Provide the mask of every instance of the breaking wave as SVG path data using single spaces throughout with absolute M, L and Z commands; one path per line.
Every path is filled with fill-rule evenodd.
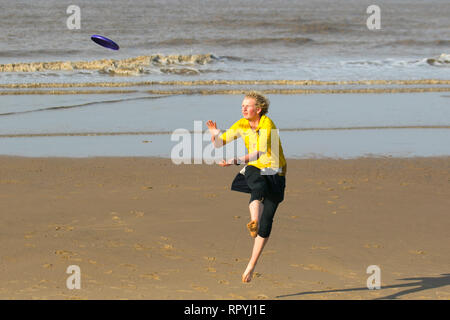
M 187 74 L 200 73 L 198 67 L 220 59 L 212 54 L 184 55 L 166 55 L 156 54 L 149 56 L 141 56 L 119 60 L 113 59 L 107 59 L 88 61 L 66 61 L 44 62 L 18 63 L 0 64 L 0 72 L 35 72 L 58 71 L 93 70 L 106 74 L 127 76 L 155 72 L 155 68 L 159 72 L 183 74 Z
M 450 67 L 450 54 L 441 54 L 439 57 L 435 58 L 431 58 L 427 59 L 427 63 L 434 66 L 445 66 Z
M 284 86 L 337 86 L 341 85 L 345 86 L 360 85 L 401 85 L 405 86 L 418 85 L 450 85 L 450 80 L 442 79 L 429 79 L 407 80 L 380 80 L 337 81 L 305 80 L 198 80 L 180 81 L 182 80 L 166 81 L 114 82 L 100 82 L 66 83 L 18 83 L 0 84 L 0 88 L 5 89 L 26 89 L 49 88 L 72 88 L 95 87 L 129 87 L 162 86 L 217 86 L 240 85 L 247 86 L 254 85 L 259 86 L 263 85 Z
M 450 66 L 450 54 L 443 54 L 438 57 L 407 60 L 392 59 L 390 58 L 382 60 L 365 60 L 349 61 L 345 61 L 341 62 L 341 65 L 346 66 L 359 66 L 382 67 L 405 67 L 426 66 L 428 65 L 446 67 Z
M 299 89 L 287 89 L 283 88 L 279 89 L 275 88 L 271 89 L 260 89 L 259 91 L 265 94 L 281 94 L 285 95 L 294 94 L 355 94 L 378 93 L 407 93 L 440 92 L 450 92 L 450 87 L 408 87 L 406 88 L 359 88 L 351 89 L 347 88 L 343 89 L 307 89 L 303 88 Z M 9 95 L 68 95 L 81 94 L 85 95 L 90 94 L 125 94 L 136 93 L 138 90 L 20 90 L 14 91 L 0 91 L 0 96 Z M 157 89 L 143 91 L 149 94 L 156 95 L 238 95 L 247 93 L 249 89 L 204 89 L 189 88 L 185 89 L 163 90 Z

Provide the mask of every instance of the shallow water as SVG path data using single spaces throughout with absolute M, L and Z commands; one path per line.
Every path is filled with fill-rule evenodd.
M 194 121 L 201 121 L 205 130 L 205 122 L 210 119 L 217 121 L 219 128 L 226 129 L 241 117 L 240 107 L 242 95 L 211 95 L 207 96 L 185 95 L 161 97 L 137 95 L 75 96 L 37 96 L 1 97 L 3 102 L 0 111 L 0 134 L 4 135 L 8 134 L 79 133 L 162 132 L 169 133 L 176 129 L 194 130 Z M 450 112 L 449 99 L 440 93 L 398 93 L 396 94 L 333 94 L 291 95 L 268 95 L 271 102 L 269 115 L 280 130 L 292 130 L 373 127 L 449 126 Z
M 149 96 L 76 96 L 80 100 L 75 106 L 70 104 L 74 98 L 66 96 L 47 96 L 33 101 L 35 108 L 18 108 L 32 102 L 30 96 L 5 99 L 5 109 L 10 112 L 16 110 L 14 114 L 0 115 L 0 154 L 32 156 L 158 156 L 169 157 L 177 141 L 170 141 L 175 130 L 184 130 L 188 132 L 206 132 L 205 122 L 210 119 L 217 121 L 218 127 L 223 130 L 229 127 L 241 117 L 240 108 L 242 95 L 180 96 L 155 97 Z M 283 148 L 287 157 L 357 157 L 369 154 L 384 156 L 415 156 L 450 155 L 450 146 L 447 142 L 450 134 L 450 110 L 447 96 L 437 93 L 408 93 L 404 94 L 360 94 L 270 95 L 271 106 L 268 114 L 280 130 Z M 206 148 L 209 139 L 207 134 L 201 149 Z M 193 148 L 195 138 L 191 134 L 190 139 Z
M 450 138 L 450 129 L 392 129 L 378 130 L 372 130 L 312 131 L 295 133 L 291 132 L 280 132 L 283 148 L 286 158 L 339 158 L 346 159 L 362 157 L 411 157 L 450 156 L 450 149 L 446 143 Z M 74 136 L 64 137 L 16 138 L 0 139 L 0 149 L 3 155 L 15 155 L 31 157 L 66 157 L 127 156 L 160 157 L 172 158 L 174 162 L 184 158 L 185 163 L 195 163 L 191 158 L 200 159 L 207 161 L 217 161 L 224 158 L 243 155 L 243 152 L 232 153 L 236 150 L 242 151 L 243 145 L 231 146 L 226 149 L 219 149 L 213 154 L 205 141 L 199 150 L 201 157 L 195 157 L 194 143 L 192 142 L 190 153 L 178 153 L 174 148 L 183 141 L 178 139 L 171 140 L 169 135 L 149 135 L 97 136 Z

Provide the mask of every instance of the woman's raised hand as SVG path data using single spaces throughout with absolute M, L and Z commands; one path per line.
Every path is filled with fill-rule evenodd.
M 206 125 L 208 128 L 212 136 L 213 135 L 216 135 L 221 131 L 217 129 L 217 125 L 216 122 L 211 121 L 213 120 L 208 120 L 206 123 Z

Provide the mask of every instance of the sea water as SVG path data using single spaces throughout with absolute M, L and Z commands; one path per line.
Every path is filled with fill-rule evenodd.
M 223 130 L 240 118 L 242 92 L 255 89 L 266 92 L 271 101 L 269 115 L 280 130 L 284 150 L 288 157 L 354 157 L 368 155 L 416 156 L 449 155 L 450 92 L 450 3 L 444 0 L 418 1 L 396 0 L 378 2 L 381 22 L 379 30 L 369 30 L 366 23 L 370 15 L 366 11 L 373 1 L 340 0 L 334 1 L 237 1 L 180 1 L 105 1 L 76 1 L 80 11 L 80 29 L 67 29 L 67 7 L 75 3 L 54 0 L 18 1 L 0 0 L 0 37 L 0 154 L 35 156 L 169 156 L 175 142 L 170 140 L 172 131 L 181 128 L 193 131 L 194 121 L 216 120 Z M 93 33 L 111 37 L 122 49 L 115 51 L 100 47 L 89 39 Z

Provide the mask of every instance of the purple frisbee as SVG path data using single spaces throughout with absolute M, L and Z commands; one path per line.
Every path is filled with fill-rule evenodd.
M 119 50 L 119 46 L 113 41 L 112 40 L 100 35 L 92 35 L 91 38 L 91 40 L 100 45 L 107 48 L 114 50 Z

